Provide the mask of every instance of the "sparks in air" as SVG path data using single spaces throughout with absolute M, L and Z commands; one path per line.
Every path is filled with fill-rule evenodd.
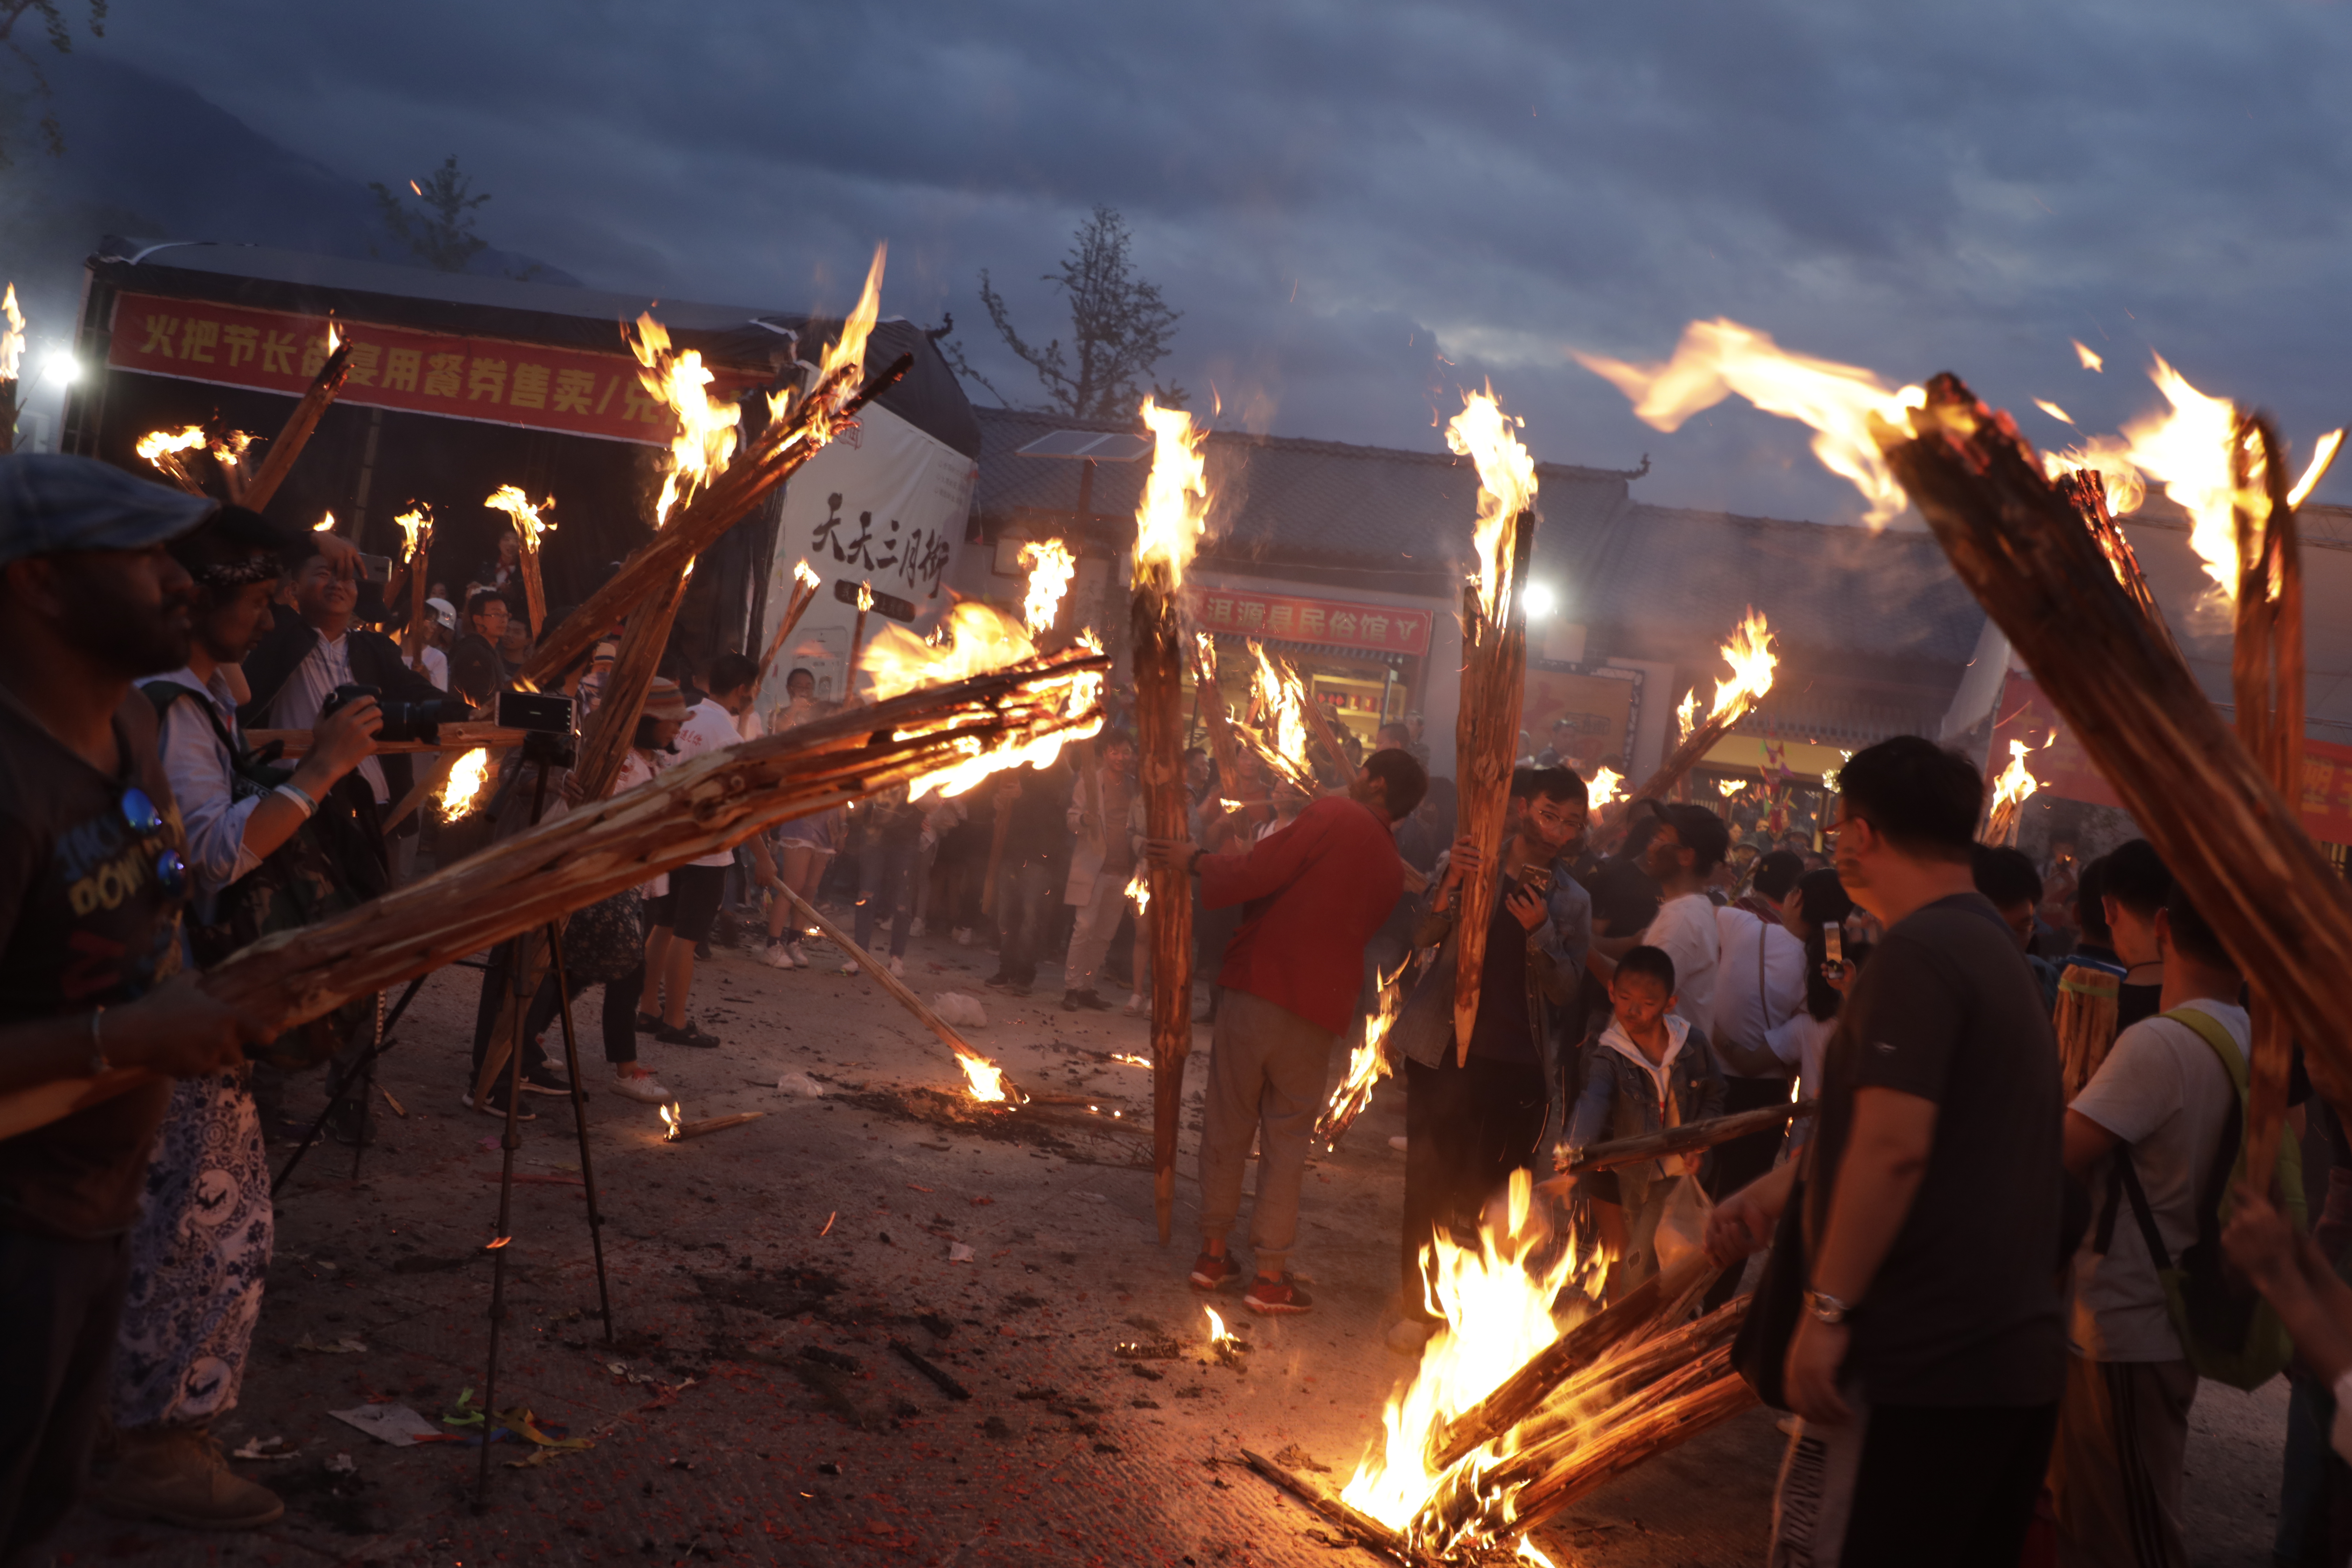
M 1510 519 L 1532 506 L 1537 489 L 1533 458 L 1514 433 L 1522 421 L 1504 414 L 1490 389 L 1465 395 L 1465 406 L 1445 426 L 1448 449 L 1471 458 L 1481 479 L 1472 542 L 1478 567 L 1475 576 L 1481 610 L 1490 623 L 1497 618 L 1514 586 L 1508 580 L 1514 563 L 1501 558 L 1502 542 Z
M 2104 363 L 2103 357 L 2078 340 L 2070 340 L 2083 367 L 2094 373 L 2103 373 Z
M 665 524 L 674 507 L 716 478 L 730 459 L 736 446 L 741 410 L 733 403 L 709 395 L 716 375 L 705 366 L 699 350 L 674 351 L 667 329 L 648 312 L 640 316 L 634 334 L 625 334 L 639 365 L 638 379 L 651 395 L 669 408 L 678 426 L 670 441 L 670 465 L 656 506 L 656 527 Z
M 1074 555 L 1061 541 L 1051 540 L 1025 544 L 1020 552 L 1018 563 L 1029 572 L 1024 606 L 1024 618 L 1033 637 L 1043 637 L 1051 627 L 1076 569 Z
M 488 786 L 489 771 L 489 753 L 486 748 L 474 748 L 461 756 L 454 765 L 437 796 L 437 803 L 442 821 L 454 821 L 467 815 L 476 806 Z
M 2033 399 L 2034 405 L 2042 412 L 2059 422 L 2072 426 L 2076 422 L 2063 408 L 2053 402 L 2041 399 Z
M 520 488 L 511 483 L 501 486 L 484 500 L 485 507 L 505 512 L 512 521 L 526 553 L 536 553 L 545 534 L 557 526 L 543 516 L 555 504 L 553 496 L 534 505 Z

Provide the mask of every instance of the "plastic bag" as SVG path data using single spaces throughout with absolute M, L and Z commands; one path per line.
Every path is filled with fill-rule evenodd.
M 1685 1176 L 1675 1180 L 1672 1191 L 1668 1194 L 1654 1233 L 1653 1250 L 1659 1269 L 1668 1269 L 1703 1247 L 1713 1205 L 1696 1177 Z

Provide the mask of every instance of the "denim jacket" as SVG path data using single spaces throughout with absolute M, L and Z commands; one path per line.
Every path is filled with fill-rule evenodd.
M 1565 1142 L 1573 1154 L 1599 1142 L 1654 1134 L 1667 1127 L 1658 1081 L 1662 1076 L 1677 1109 L 1677 1126 L 1722 1114 L 1726 1093 L 1726 1079 L 1704 1031 L 1670 1014 L 1664 1021 L 1672 1039 L 1664 1063 L 1656 1068 L 1613 1018 L 1586 1052 L 1583 1080 Z M 1617 1169 L 1622 1199 L 1628 1211 L 1640 1207 L 1651 1184 L 1664 1173 L 1659 1162 L 1652 1160 Z
M 1558 1010 L 1575 1001 L 1591 939 L 1591 899 L 1571 875 L 1567 859 L 1554 860 L 1545 921 L 1528 934 L 1528 986 L 1524 1003 L 1545 1077 L 1549 1104 L 1543 1138 L 1537 1147 L 1548 1147 L 1564 1133 L 1574 1081 L 1562 1058 L 1562 1044 L 1553 1037 Z M 1391 1053 L 1433 1068 L 1454 1048 L 1454 991 L 1457 970 L 1456 910 L 1432 908 L 1446 870 L 1447 856 L 1438 858 L 1414 933 L 1412 949 L 1423 957 L 1418 976 L 1391 1034 Z M 1496 902 L 1507 895 L 1511 885 L 1498 879 Z

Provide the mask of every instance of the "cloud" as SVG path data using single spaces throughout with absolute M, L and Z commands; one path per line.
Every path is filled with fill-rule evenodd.
M 1798 430 L 1728 405 L 1670 437 L 1645 428 L 1567 350 L 1660 358 L 1690 318 L 1732 315 L 1797 350 L 1868 365 L 1896 381 L 1955 368 L 1996 403 L 2062 402 L 2088 429 L 2111 428 L 2155 402 L 2142 371 L 2158 349 L 2202 388 L 2269 406 L 2303 440 L 2345 417 L 2335 366 L 2344 358 L 2347 148 L 2342 7 L 2287 1 L 2222 9 L 2170 0 L 1939 8 L 1847 3 L 1445 5 L 1280 0 L 1150 8 L 929 3 L 845 7 L 719 0 L 688 9 L 534 0 L 360 8 L 221 1 L 117 13 L 100 49 L 187 83 L 275 141 L 361 180 L 423 172 L 454 150 L 494 195 L 484 232 L 602 286 L 801 309 L 845 301 L 874 239 L 893 242 L 888 310 L 929 321 L 952 309 L 963 341 L 1009 391 L 1024 377 L 990 342 L 973 282 L 985 266 L 1037 336 L 1053 335 L 1054 297 L 1041 282 L 1092 203 L 1118 205 L 1136 228 L 1138 262 L 1185 316 L 1166 374 L 1284 434 L 1432 448 L 1431 412 L 1489 375 L 1545 459 L 1621 467 L 1654 454 L 1646 500 L 1757 513 L 1853 518 L 1862 503 L 1817 469 Z M 2105 377 L 2074 363 L 2073 336 L 2110 354 Z

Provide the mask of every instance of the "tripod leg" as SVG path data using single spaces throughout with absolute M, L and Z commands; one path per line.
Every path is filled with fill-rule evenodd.
M 385 1010 L 384 993 L 379 991 L 374 994 L 374 1036 L 370 1047 L 355 1068 L 359 1081 L 357 1127 L 354 1134 L 352 1164 L 351 1177 L 355 1182 L 359 1178 L 374 1087 L 374 1065 L 383 1049 L 385 1031 Z
M 272 1182 L 271 1194 L 274 1199 L 317 1139 L 335 1104 L 340 1103 L 343 1096 L 338 1095 L 331 1099 L 328 1107 L 314 1119 L 294 1153 Z M 363 1063 L 372 1071 L 373 1060 L 392 1044 L 391 1032 L 431 972 L 411 980 L 398 1001 L 384 1018 L 377 1040 Z
M 582 1173 L 606 1342 L 612 1342 L 614 1332 L 607 1276 L 601 1235 L 602 1218 L 590 1145 L 582 1065 L 576 1037 L 572 992 L 567 981 L 559 922 L 551 922 L 548 928 L 551 965 L 560 1005 Z

